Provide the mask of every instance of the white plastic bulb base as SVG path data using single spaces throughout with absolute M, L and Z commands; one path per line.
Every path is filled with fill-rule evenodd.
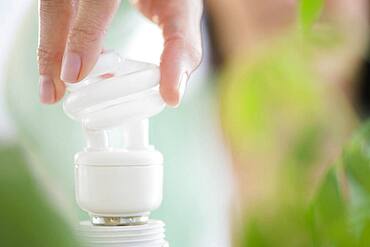
M 158 151 L 152 150 L 113 150 L 111 151 L 88 151 L 77 153 L 75 162 L 76 194 L 78 205 L 92 216 L 92 223 L 99 225 L 124 225 L 139 224 L 146 221 L 150 212 L 160 206 L 162 198 L 163 164 L 163 160 L 162 156 Z
M 150 212 L 156 209 L 160 206 L 162 199 L 163 167 L 163 158 L 160 152 L 156 151 L 149 143 L 149 126 L 148 119 L 162 111 L 165 105 L 159 93 L 159 69 L 156 65 L 123 59 L 116 53 L 110 52 L 101 55 L 95 67 L 88 77 L 79 83 L 66 85 L 69 92 L 63 104 L 65 112 L 73 119 L 81 123 L 86 134 L 87 145 L 83 152 L 76 154 L 75 161 L 76 198 L 80 207 L 91 215 L 91 222 L 95 225 L 131 225 L 144 225 L 137 228 L 116 228 L 123 232 L 152 226 L 159 223 L 152 223 L 144 226 L 148 221 Z M 123 146 L 115 147 L 110 140 L 112 129 L 122 129 Z
M 168 247 L 168 243 L 164 240 L 165 238 L 165 233 L 164 224 L 160 221 L 150 220 L 147 224 L 143 225 L 127 226 L 113 226 L 109 227 L 103 226 L 96 226 L 87 221 L 80 224 L 78 231 L 83 240 L 87 243 L 87 247 Z

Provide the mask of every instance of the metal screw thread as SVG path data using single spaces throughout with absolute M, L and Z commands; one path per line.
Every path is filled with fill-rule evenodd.
M 141 215 L 139 216 L 133 216 L 117 217 L 97 216 L 91 216 L 91 221 L 93 225 L 104 226 L 123 226 L 142 225 L 148 223 L 149 217 L 148 215 Z

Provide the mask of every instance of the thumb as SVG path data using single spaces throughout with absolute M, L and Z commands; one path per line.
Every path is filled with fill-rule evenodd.
M 67 42 L 63 58 L 61 72 L 61 79 L 65 82 L 76 82 L 82 80 L 91 70 L 94 66 L 102 49 L 102 44 L 105 32 L 113 17 L 119 5 L 120 0 L 80 0 L 77 13 L 69 33 Z

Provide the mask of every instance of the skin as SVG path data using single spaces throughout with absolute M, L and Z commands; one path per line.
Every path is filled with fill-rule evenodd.
M 106 31 L 120 4 L 120 0 L 39 0 L 39 36 L 38 59 L 40 79 L 40 101 L 45 104 L 52 104 L 60 100 L 65 92 L 65 82 L 76 83 L 84 79 L 94 66 L 103 48 L 103 41 Z M 203 6 L 200 0 L 138 0 L 132 2 L 142 14 L 157 24 L 163 30 L 164 48 L 161 58 L 160 70 L 161 74 L 160 91 L 165 102 L 171 106 L 177 106 L 181 99 L 189 77 L 199 64 L 202 56 L 200 26 Z

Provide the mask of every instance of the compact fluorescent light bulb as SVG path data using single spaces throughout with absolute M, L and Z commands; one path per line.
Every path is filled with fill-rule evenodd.
M 159 70 L 156 65 L 128 60 L 124 60 L 116 53 L 110 52 L 101 55 L 95 67 L 88 77 L 79 83 L 66 85 L 69 92 L 63 104 L 65 112 L 73 119 L 80 122 L 85 130 L 87 143 L 85 150 L 76 154 L 75 161 L 76 196 L 79 206 L 90 214 L 93 225 L 135 225 L 148 223 L 149 213 L 159 207 L 162 199 L 163 161 L 162 155 L 149 144 L 148 131 L 148 118 L 162 111 L 165 105 L 159 93 Z M 116 148 L 112 147 L 109 138 L 109 131 L 115 128 L 123 128 L 124 147 Z

